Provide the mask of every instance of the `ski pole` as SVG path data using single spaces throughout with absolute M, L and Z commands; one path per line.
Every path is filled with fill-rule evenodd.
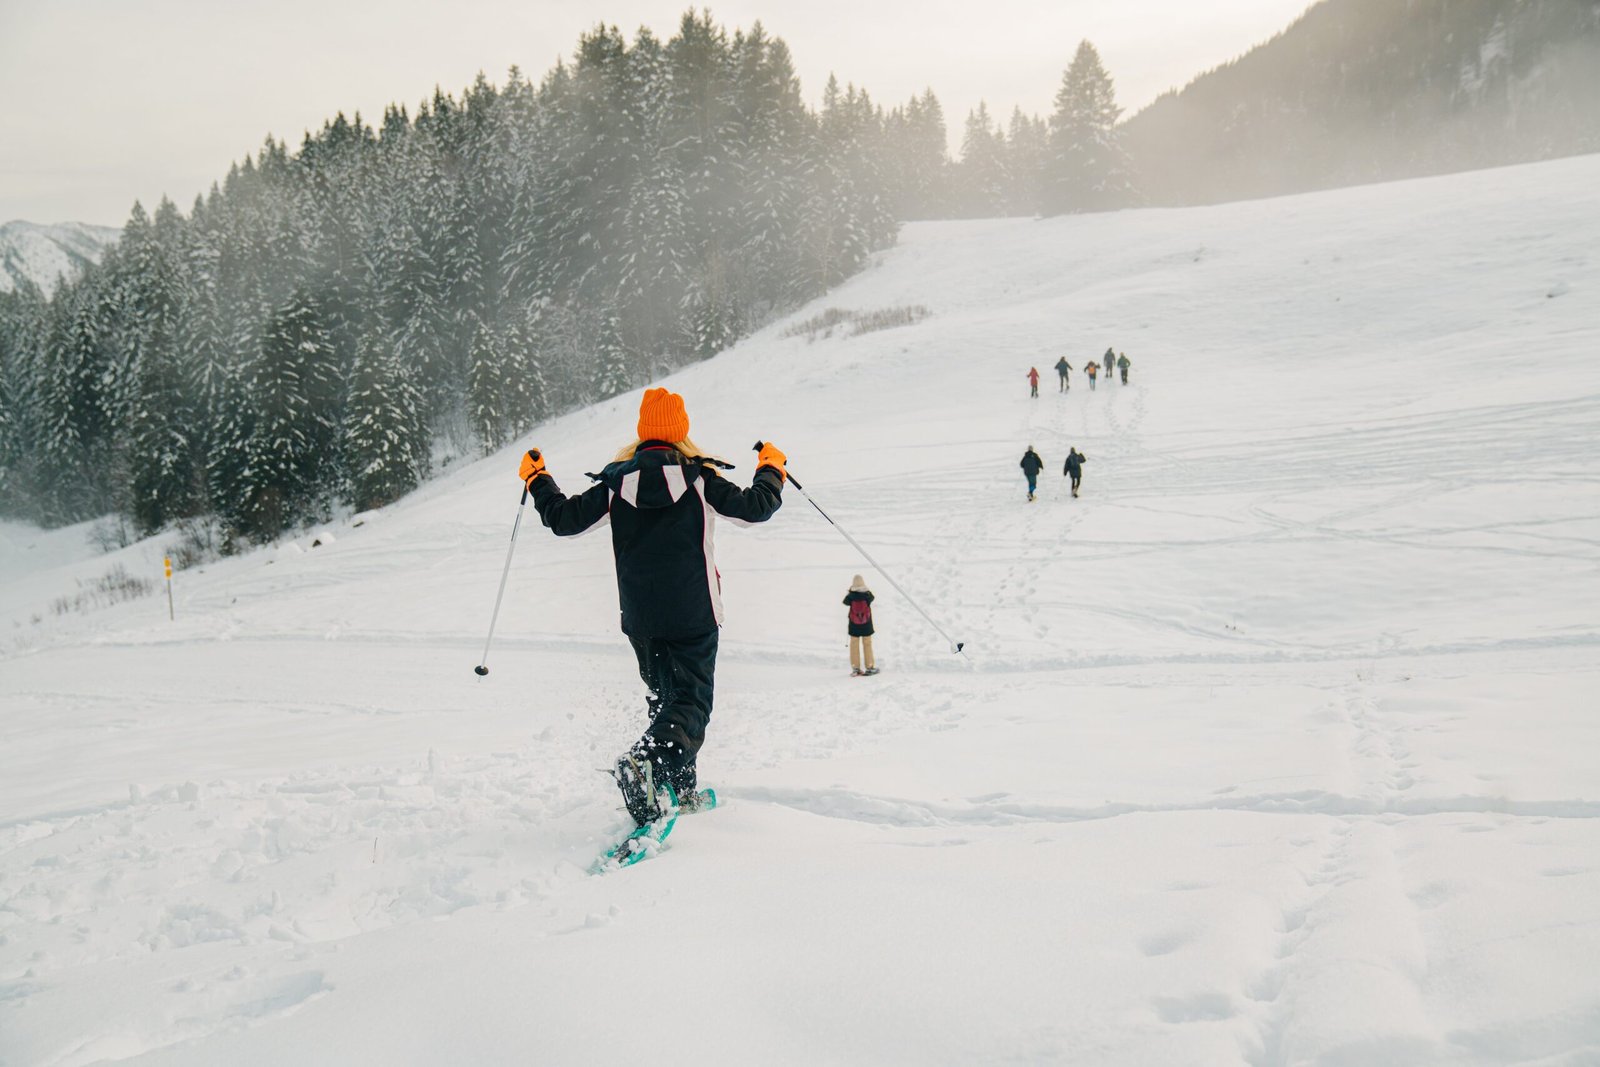
M 488 672 L 486 662 L 505 588 L 515 544 L 529 493 L 525 484 L 514 525 L 504 569 L 495 601 L 488 634 L 480 664 L 474 667 L 474 672 L 480 676 L 486 676 Z
M 964 642 L 955 641 L 933 619 L 855 539 L 842 527 L 837 524 L 806 492 L 800 482 L 791 474 L 785 471 L 788 480 L 826 521 L 836 529 L 867 561 L 877 572 L 881 574 L 902 597 L 942 636 L 950 643 L 952 654 L 963 654 Z M 753 448 L 758 452 L 764 447 L 764 442 L 758 441 Z

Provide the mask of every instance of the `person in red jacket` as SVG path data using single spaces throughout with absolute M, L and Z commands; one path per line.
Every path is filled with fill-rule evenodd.
M 663 816 L 663 794 L 670 806 L 696 792 L 696 761 L 711 714 L 718 635 L 723 616 L 712 534 L 717 514 L 744 523 L 762 523 L 780 508 L 787 456 L 770 443 L 762 447 L 751 487 L 740 488 L 718 473 L 732 466 L 707 454 L 689 438 L 689 423 L 682 397 L 663 388 L 647 389 L 640 406 L 636 441 L 623 449 L 584 493 L 569 497 L 561 492 L 537 448 L 523 455 L 520 472 L 544 525 L 559 537 L 577 535 L 610 520 L 620 605 L 620 624 L 635 653 L 641 678 L 647 687 L 649 727 L 616 762 L 612 772 L 630 814 L 641 827 Z
M 867 588 L 862 576 L 858 574 L 853 577 L 852 583 L 843 601 L 848 610 L 848 628 L 852 676 L 873 675 L 878 673 L 873 652 L 872 639 L 874 632 L 871 607 L 874 596 Z
M 1036 367 L 1032 367 L 1026 376 L 1030 384 L 1030 396 L 1038 398 L 1038 385 L 1040 377 L 1039 373 Z

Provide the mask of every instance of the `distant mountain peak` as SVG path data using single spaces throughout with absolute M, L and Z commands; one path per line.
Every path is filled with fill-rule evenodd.
M 0 224 L 0 292 L 12 292 L 26 281 L 35 284 L 49 296 L 64 277 L 69 277 L 88 263 L 98 262 L 105 248 L 120 237 L 119 229 L 74 222 L 44 225 L 19 220 Z

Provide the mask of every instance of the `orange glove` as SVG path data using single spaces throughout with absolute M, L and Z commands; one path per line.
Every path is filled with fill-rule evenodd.
M 780 450 L 774 445 L 769 442 L 763 445 L 758 454 L 758 467 L 771 467 L 778 471 L 781 477 L 786 481 L 787 477 L 785 466 L 787 457 L 785 453 Z
M 520 475 L 525 484 L 531 488 L 532 482 L 539 477 L 547 474 L 544 458 L 536 448 L 525 453 L 521 460 L 520 469 Z

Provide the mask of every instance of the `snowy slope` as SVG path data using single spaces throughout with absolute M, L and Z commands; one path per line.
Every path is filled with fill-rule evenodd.
M 669 382 L 686 396 L 696 439 L 748 468 L 755 438 L 779 442 L 809 492 L 968 649 L 958 658 L 795 492 L 766 527 L 719 531 L 726 610 L 715 717 L 700 768 L 727 806 L 682 820 L 665 856 L 599 879 L 583 869 L 622 819 L 601 768 L 642 728 L 642 696 L 616 618 L 607 535 L 558 541 L 525 520 L 486 680 L 473 677 L 517 506 L 516 451 L 536 442 L 569 491 L 630 437 L 637 393 L 569 417 L 311 549 L 309 538 L 179 575 L 176 623 L 160 597 L 56 617 L 47 605 L 114 566 L 158 574 L 160 541 L 90 558 L 65 533 L 4 532 L 0 736 L 0 1064 L 579 1063 L 638 1059 L 667 1063 L 1584 1064 L 1600 1061 L 1600 740 L 1600 460 L 1600 156 L 1258 203 L 1049 220 L 917 224 L 873 268 L 804 312 L 926 304 L 920 325 L 809 344 L 774 327 Z M 881 677 L 847 678 L 842 593 L 859 570 L 876 589 Z M 1132 383 L 1056 393 L 1050 364 L 1095 358 L 1111 343 L 1133 360 Z M 1039 503 L 1027 504 L 1017 460 L 1031 441 L 1048 464 Z M 1083 498 L 1068 499 L 1058 471 L 1069 444 L 1088 454 Z M 1026 395 L 1030 364 L 1047 374 L 1039 399 Z
M 105 247 L 119 239 L 120 231 L 114 228 L 78 223 L 40 225 L 23 221 L 13 221 L 0 225 L 0 292 L 12 292 L 23 280 L 31 281 L 49 295 L 63 277 L 69 277 L 85 263 L 98 262 Z

